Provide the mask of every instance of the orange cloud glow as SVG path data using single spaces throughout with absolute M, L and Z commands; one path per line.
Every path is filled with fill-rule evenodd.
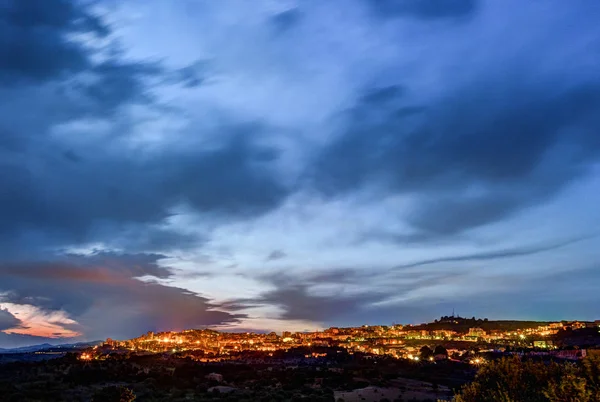
M 10 334 L 16 334 L 27 335 L 51 338 L 68 338 L 80 336 L 82 334 L 67 327 L 77 325 L 77 322 L 69 318 L 65 312 L 61 311 L 46 312 L 33 305 L 6 303 L 2 303 L 0 306 L 8 311 L 22 322 L 19 326 L 1 331 Z

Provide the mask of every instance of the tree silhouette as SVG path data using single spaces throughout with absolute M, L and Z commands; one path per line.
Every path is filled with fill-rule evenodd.
M 447 352 L 446 348 L 445 348 L 441 345 L 437 345 L 434 350 L 434 355 L 443 355 L 448 356 L 448 352 Z
M 423 346 L 420 350 L 420 355 L 421 359 L 427 359 L 433 356 L 433 350 L 427 346 Z

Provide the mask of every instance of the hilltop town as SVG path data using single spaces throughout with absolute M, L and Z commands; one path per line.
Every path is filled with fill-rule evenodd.
M 244 352 L 264 352 L 269 353 L 303 347 L 340 347 L 351 353 L 355 352 L 390 356 L 395 358 L 418 359 L 423 346 L 431 347 L 432 351 L 438 346 L 445 352 L 426 356 L 429 360 L 452 358 L 458 359 L 474 349 L 504 352 L 511 349 L 522 348 L 538 349 L 549 354 L 564 355 L 575 352 L 566 352 L 562 349 L 569 346 L 568 335 L 574 331 L 587 329 L 591 335 L 597 334 L 600 322 L 563 321 L 559 322 L 504 321 L 446 316 L 432 322 L 418 325 L 404 325 L 347 327 L 343 328 L 333 327 L 323 331 L 307 332 L 260 333 L 248 332 L 239 333 L 223 332 L 208 329 L 173 332 L 150 332 L 134 339 L 120 341 L 108 339 L 100 349 L 104 353 L 112 350 L 126 350 L 139 353 L 177 353 L 201 361 L 228 360 L 240 358 Z M 92 353 L 85 356 L 92 359 Z

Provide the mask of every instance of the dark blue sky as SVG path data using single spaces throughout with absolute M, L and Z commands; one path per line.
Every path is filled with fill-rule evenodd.
M 600 287 L 600 3 L 595 0 L 338 0 L 224 0 L 134 1 L 0 0 L 0 347 L 84 339 L 132 337 L 149 330 L 181 329 L 208 325 L 223 329 L 312 330 L 326 326 L 427 321 L 455 310 L 463 315 L 521 319 L 597 319 Z

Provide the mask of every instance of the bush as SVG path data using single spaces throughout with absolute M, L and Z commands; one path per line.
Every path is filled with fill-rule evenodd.
M 473 382 L 464 386 L 454 400 L 456 402 L 600 402 L 600 357 L 587 358 L 579 365 L 572 363 L 551 363 L 524 361 L 517 357 L 512 357 L 489 363 L 480 370 Z

